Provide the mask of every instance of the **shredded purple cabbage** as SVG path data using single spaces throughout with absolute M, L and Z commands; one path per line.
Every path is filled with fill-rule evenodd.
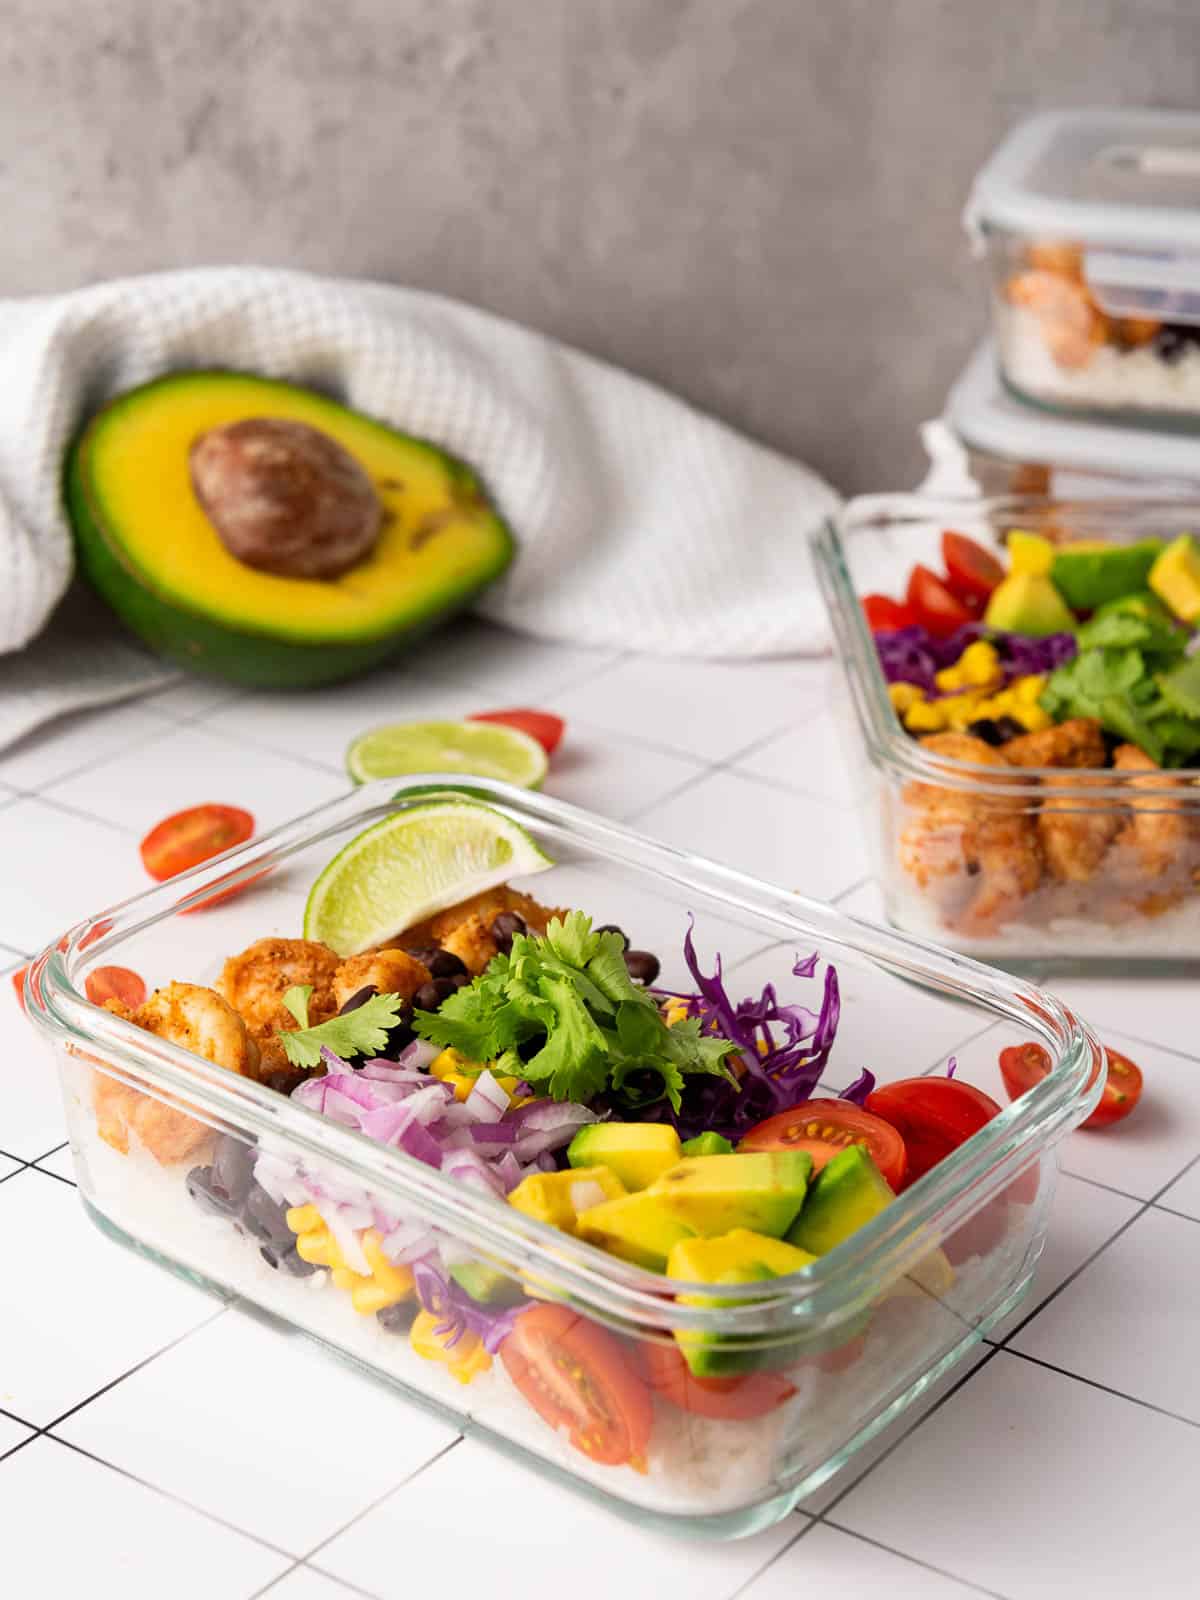
M 938 638 L 919 625 L 884 631 L 874 636 L 881 666 L 887 683 L 906 682 L 916 685 L 933 698 L 945 692 L 937 689 L 935 673 L 956 663 L 968 645 L 982 638 L 994 646 L 1000 656 L 1004 686 L 1018 677 L 1052 672 L 1076 655 L 1077 645 L 1074 633 L 1057 633 L 1040 639 L 991 629 L 979 622 L 967 623 L 945 638 Z
M 840 998 L 836 968 L 826 964 L 820 1010 L 780 1002 L 774 984 L 767 984 L 759 996 L 732 1003 L 725 986 L 720 955 L 715 957 L 715 972 L 709 976 L 701 971 L 693 942 L 693 924 L 685 935 L 683 952 L 697 992 L 685 997 L 689 1015 L 700 1019 L 703 1033 L 730 1039 L 739 1047 L 743 1075 L 736 1085 L 724 1077 L 692 1074 L 686 1079 L 679 1113 L 664 1101 L 646 1116 L 672 1122 L 684 1140 L 711 1129 L 735 1141 L 752 1126 L 811 1097 L 826 1066 L 840 1017 Z M 818 959 L 817 952 L 796 962 L 791 972 L 798 978 L 815 978 Z M 852 1097 L 868 1092 L 861 1077 L 849 1090 Z
M 452 1349 L 467 1331 L 480 1337 L 488 1353 L 494 1355 L 510 1332 L 518 1316 L 528 1307 L 526 1302 L 500 1310 L 490 1309 L 475 1300 L 451 1280 L 435 1262 L 434 1256 L 426 1256 L 412 1266 L 415 1292 L 422 1308 L 438 1319 L 434 1328 L 435 1335 L 445 1340 L 446 1349 Z

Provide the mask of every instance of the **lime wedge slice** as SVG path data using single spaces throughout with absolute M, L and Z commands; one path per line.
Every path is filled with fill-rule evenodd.
M 409 927 L 466 898 L 495 887 L 512 878 L 542 871 L 553 864 L 524 829 L 489 807 L 470 801 L 434 801 L 384 819 L 353 838 L 323 870 L 310 891 L 304 917 L 304 938 L 323 942 L 344 958 L 387 941 Z
M 549 766 L 543 747 L 528 734 L 503 725 L 468 721 L 428 721 L 391 724 L 372 729 L 356 738 L 346 753 L 348 775 L 357 783 L 418 773 L 439 772 L 487 777 L 529 788 L 539 788 Z

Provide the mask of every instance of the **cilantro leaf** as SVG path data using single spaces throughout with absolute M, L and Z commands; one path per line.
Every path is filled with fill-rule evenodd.
M 387 1045 L 389 1030 L 398 1023 L 404 1002 L 398 993 L 377 995 L 353 1011 L 333 1017 L 318 1025 L 280 1033 L 279 1037 L 289 1061 L 297 1067 L 312 1068 L 320 1064 L 322 1046 L 327 1047 L 343 1058 L 359 1055 L 375 1056 Z M 307 1014 L 307 994 L 303 994 L 297 1003 Z M 294 997 L 308 986 L 295 986 L 288 993 Z M 290 1004 L 287 1008 L 296 1016 L 296 1009 Z
M 282 1003 L 295 1020 L 300 1030 L 305 1030 L 309 1027 L 308 1006 L 314 985 L 293 985 L 282 995 Z
M 551 1097 L 557 1100 L 587 1101 L 599 1093 L 609 1081 L 609 1064 L 605 1037 L 569 980 L 552 975 L 542 978 L 541 992 L 554 1008 L 555 1021 L 542 1048 L 524 1064 L 524 1077 L 531 1085 L 544 1086 Z
M 633 1002 L 657 1014 L 657 1005 L 652 996 L 630 978 L 624 957 L 625 944 L 621 935 L 615 931 L 598 935 L 596 947 L 587 964 L 587 975 L 608 1000 L 618 1006 L 624 1002 Z
M 580 911 L 570 911 L 564 919 L 555 918 L 550 921 L 545 936 L 545 943 L 558 958 L 570 966 L 581 969 L 585 967 L 594 954 L 601 936 L 592 932 L 591 918 Z

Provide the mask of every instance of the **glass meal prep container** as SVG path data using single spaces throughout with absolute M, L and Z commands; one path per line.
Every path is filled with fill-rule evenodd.
M 1186 498 L 1200 496 L 1200 455 L 1191 436 L 1175 431 L 1123 425 L 1119 419 L 1053 415 L 1016 397 L 999 378 L 995 345 L 988 339 L 977 348 L 947 396 L 943 422 L 966 452 L 966 470 L 978 493 L 988 496 L 1053 496 L 1060 499 L 1173 494 Z
M 978 173 L 967 208 L 965 223 L 989 265 L 996 346 L 1003 379 L 1022 398 L 1055 410 L 1121 415 L 1134 422 L 1192 426 L 1200 415 L 1200 114 L 1143 110 L 1082 110 L 1041 114 L 1018 125 Z
M 1100 1091 L 1095 1037 L 1054 999 L 1023 983 L 647 839 L 557 801 L 496 783 L 434 778 L 373 784 L 75 927 L 30 968 L 27 1011 L 54 1047 L 82 1201 L 101 1230 L 179 1273 L 263 1309 L 402 1390 L 636 1520 L 715 1537 L 740 1536 L 776 1521 L 918 1395 L 1021 1299 L 1042 1249 L 1055 1174 L 1054 1145 L 1090 1112 Z M 764 1282 L 693 1287 L 625 1263 L 255 1082 L 229 1073 L 85 1000 L 86 975 L 100 964 L 128 963 L 152 986 L 178 978 L 211 984 L 224 956 L 267 934 L 297 935 L 309 885 L 334 852 L 367 825 L 427 799 L 432 788 L 480 797 L 523 826 L 556 864 L 527 882 L 541 898 L 616 919 L 663 957 L 662 986 L 681 989 L 687 977 L 679 950 L 691 916 L 706 971 L 720 951 L 728 984 L 756 993 L 770 979 L 805 1001 L 812 986 L 790 975 L 797 956 L 815 950 L 840 978 L 842 1018 L 827 1071 L 832 1085 L 845 1085 L 866 1065 L 883 1081 L 946 1068 L 955 1048 L 961 1076 L 998 1091 L 997 1050 L 1031 1038 L 1043 1043 L 1051 1073 L 840 1246 L 802 1272 Z M 443 1262 L 472 1262 L 504 1289 L 513 1318 L 555 1306 L 565 1344 L 548 1348 L 550 1382 L 572 1362 L 571 1328 L 599 1336 L 652 1419 L 643 1455 L 618 1466 L 591 1458 L 589 1440 L 548 1426 L 515 1388 L 502 1355 L 465 1373 L 416 1353 L 393 1303 L 387 1262 L 370 1257 L 370 1277 L 335 1281 L 323 1270 L 293 1276 L 254 1178 L 240 1213 L 216 1216 L 190 1193 L 195 1168 L 232 1158 L 247 1173 L 302 1171 L 376 1219 L 427 1229 Z M 706 1344 L 729 1392 L 770 1381 L 772 1404 L 707 1417 L 679 1407 L 643 1384 L 647 1349 L 672 1348 L 676 1337 Z M 187 1117 L 202 1142 L 180 1161 L 156 1158 L 133 1137 L 123 1153 L 98 1136 L 96 1107 L 114 1084 L 128 1085 L 151 1112 Z
M 859 597 L 869 591 L 901 593 L 914 562 L 938 567 L 940 534 L 950 528 L 999 551 L 1011 530 L 1038 533 L 1053 541 L 1098 540 L 1123 545 L 1200 530 L 1200 500 L 1161 499 L 1065 501 L 1039 497 L 935 500 L 915 495 L 877 495 L 853 500 L 814 535 L 814 554 L 840 664 L 838 684 L 847 754 L 867 802 L 875 857 L 888 920 L 895 927 L 986 959 L 1044 968 L 1095 963 L 1153 963 L 1165 969 L 1200 960 L 1200 769 L 1174 768 L 1148 777 L 1132 771 L 1016 768 L 1004 769 L 933 754 L 906 731 L 895 712 Z M 1112 843 L 1090 877 L 1065 881 L 1044 868 L 1034 885 L 996 896 L 1007 865 L 1004 853 L 1017 833 L 1034 831 L 1050 784 L 1056 814 L 1112 818 Z M 1143 828 L 1161 832 L 1165 845 L 1150 868 L 1140 849 Z M 997 840 L 994 869 L 981 866 L 980 828 Z

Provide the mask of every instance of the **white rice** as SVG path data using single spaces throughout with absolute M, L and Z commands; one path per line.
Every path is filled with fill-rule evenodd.
M 1084 367 L 1073 370 L 1059 366 L 1048 349 L 1036 314 L 1024 307 L 1005 306 L 1000 311 L 998 348 L 1002 368 L 1012 388 L 1041 401 L 1060 406 L 1200 414 L 1200 343 L 1190 344 L 1174 362 L 1165 362 L 1149 344 L 1128 351 L 1109 344 L 1098 346 Z

